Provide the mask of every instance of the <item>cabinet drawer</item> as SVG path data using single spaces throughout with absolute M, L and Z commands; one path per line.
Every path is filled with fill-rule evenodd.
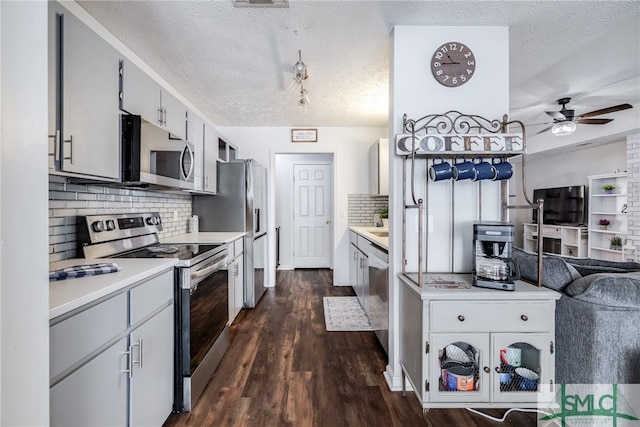
M 544 302 L 514 302 L 510 301 L 498 302 L 487 302 L 471 301 L 467 302 L 435 301 L 430 304 L 430 314 L 431 330 L 435 332 L 521 332 L 548 331 L 551 327 L 553 312 L 551 304 Z
M 560 238 L 562 233 L 562 232 L 561 228 L 552 226 L 543 226 L 542 228 L 545 237 L 549 237 Z
M 357 246 L 358 244 L 358 236 L 355 232 L 350 230 L 349 234 L 350 242 Z
M 130 291 L 131 317 L 131 325 L 134 325 L 157 309 L 168 301 L 173 299 L 174 293 L 173 285 L 174 281 L 174 272 L 171 270 L 141 285 L 134 288 Z
M 238 256 L 243 253 L 244 243 L 243 245 L 244 240 L 242 237 L 241 239 L 237 239 L 237 240 L 233 242 L 234 258 Z
M 122 293 L 61 322 L 50 327 L 50 378 L 53 378 L 72 365 L 79 361 L 127 328 L 127 300 L 126 293 Z

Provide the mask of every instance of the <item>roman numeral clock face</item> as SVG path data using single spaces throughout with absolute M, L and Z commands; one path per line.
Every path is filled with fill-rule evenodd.
M 438 82 L 445 86 L 452 87 L 458 87 L 469 81 L 473 76 L 475 72 L 476 61 L 473 52 L 464 44 L 457 42 L 447 42 L 436 49 L 431 60 L 431 67 L 433 75 Z

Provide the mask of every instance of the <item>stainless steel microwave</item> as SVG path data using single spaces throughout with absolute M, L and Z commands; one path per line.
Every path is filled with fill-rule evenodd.
M 127 184 L 144 185 L 154 185 L 189 190 L 194 190 L 194 170 L 195 158 L 194 149 L 192 144 L 174 136 L 154 124 L 147 122 L 139 116 L 123 114 L 121 126 L 122 162 L 122 181 Z

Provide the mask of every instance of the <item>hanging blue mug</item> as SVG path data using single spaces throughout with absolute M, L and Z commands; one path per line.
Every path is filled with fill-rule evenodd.
M 472 179 L 474 175 L 474 165 L 472 161 L 467 161 L 463 156 L 457 156 L 454 161 L 454 165 L 452 167 L 452 178 L 456 181 L 468 179 Z
M 495 176 L 494 174 L 493 180 L 503 180 L 511 178 L 513 175 L 513 165 L 502 158 L 498 157 L 492 159 L 492 164 L 495 171 Z
M 434 181 L 439 181 L 449 179 L 452 177 L 452 168 L 450 164 L 446 162 L 441 158 L 435 158 L 432 165 L 429 169 L 429 177 Z
M 489 180 L 494 178 L 495 174 L 495 170 L 491 163 L 484 161 L 478 157 L 474 157 L 473 161 L 474 165 L 474 175 L 472 179 L 474 181 L 485 180 Z

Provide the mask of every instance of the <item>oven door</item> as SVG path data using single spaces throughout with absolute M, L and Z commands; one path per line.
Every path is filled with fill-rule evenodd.
M 227 252 L 225 251 L 208 261 L 204 261 L 193 267 L 179 269 L 180 282 L 176 328 L 180 338 L 177 352 L 176 405 L 178 411 L 189 411 L 206 386 L 228 345 L 228 285 Z M 227 334 L 225 339 L 220 339 L 225 331 Z

